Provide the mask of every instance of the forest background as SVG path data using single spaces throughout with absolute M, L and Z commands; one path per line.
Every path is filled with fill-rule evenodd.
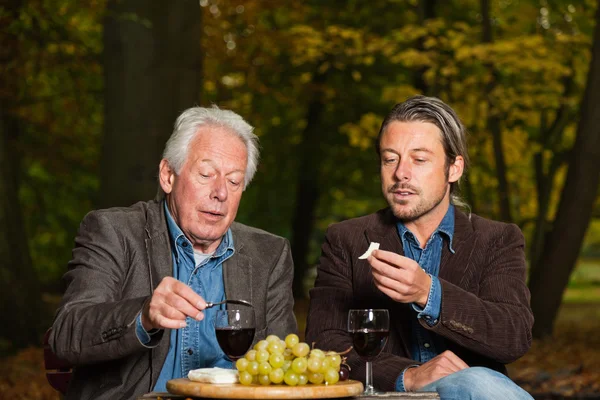
M 526 359 L 517 373 L 536 390 L 558 377 L 579 376 L 581 384 L 567 383 L 568 394 L 600 389 L 581 377 L 600 368 L 583 354 L 600 351 L 598 342 L 590 342 L 586 332 L 598 336 L 600 291 L 600 57 L 599 0 L 316 0 L 294 1 L 240 0 L 28 0 L 0 0 L 0 304 L 0 325 L 0 354 L 15 361 L 27 346 L 39 346 L 63 289 L 61 282 L 81 217 L 94 208 L 128 205 L 155 197 L 157 165 L 177 114 L 189 106 L 214 104 L 240 113 L 255 127 L 263 148 L 257 175 L 243 197 L 237 220 L 289 238 L 295 263 L 294 293 L 301 310 L 314 277 L 325 229 L 332 223 L 369 213 L 385 206 L 380 187 L 374 141 L 382 119 L 394 104 L 418 93 L 440 97 L 456 110 L 468 128 L 471 165 L 461 190 L 473 213 L 519 225 L 526 237 L 532 307 L 536 318 L 534 350 L 546 356 Z M 574 336 L 553 352 L 543 346 L 559 342 L 567 332 L 584 341 L 581 355 L 572 362 Z M 539 370 L 550 356 L 554 368 Z

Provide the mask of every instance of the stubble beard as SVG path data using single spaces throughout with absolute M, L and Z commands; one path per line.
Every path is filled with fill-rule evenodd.
M 446 186 L 444 190 L 436 194 L 434 198 L 429 201 L 422 197 L 422 191 L 416 189 L 417 203 L 414 207 L 406 209 L 404 207 L 411 203 L 409 200 L 396 200 L 393 195 L 394 186 L 388 190 L 388 202 L 395 217 L 404 222 L 411 222 L 416 220 L 429 213 L 434 209 L 444 200 L 448 187 Z

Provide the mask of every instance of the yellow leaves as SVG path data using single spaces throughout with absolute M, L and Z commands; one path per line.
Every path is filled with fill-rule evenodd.
M 386 102 L 394 104 L 403 101 L 409 97 L 420 93 L 414 86 L 408 85 L 398 85 L 400 86 L 388 87 L 384 88 L 382 96 L 382 100 Z
M 389 59 L 391 62 L 401 64 L 408 68 L 420 68 L 435 65 L 433 54 L 417 50 L 418 49 L 409 48 L 403 52 L 399 53 Z
M 348 65 L 372 65 L 375 61 L 374 55 L 382 46 L 381 40 L 376 37 L 370 36 L 361 30 L 337 25 L 329 25 L 322 31 L 307 25 L 297 25 L 289 29 L 288 35 L 291 46 L 292 63 L 297 66 L 305 64 L 315 64 L 327 59 L 335 60 L 335 63 L 321 66 L 325 71 L 333 66 L 337 69 L 344 69 Z
M 340 127 L 340 132 L 348 136 L 350 146 L 359 148 L 364 150 L 373 147 L 373 142 L 377 135 L 382 121 L 381 117 L 373 113 L 368 113 L 362 116 L 358 124 L 352 123 L 346 123 Z

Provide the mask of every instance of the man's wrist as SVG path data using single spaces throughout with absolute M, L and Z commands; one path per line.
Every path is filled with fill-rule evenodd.
M 408 392 L 412 391 L 412 373 L 411 369 L 413 369 L 420 365 L 411 365 L 405 368 L 398 378 L 396 382 L 396 392 Z M 407 372 L 408 374 L 408 380 L 407 377 Z

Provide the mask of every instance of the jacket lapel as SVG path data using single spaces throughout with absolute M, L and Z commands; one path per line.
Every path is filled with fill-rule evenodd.
M 448 246 L 444 245 L 442 250 L 442 254 L 440 262 L 440 268 L 439 277 L 454 284 L 463 287 L 462 283 L 468 276 L 469 260 L 472 252 L 476 245 L 477 237 L 473 237 L 473 229 L 469 217 L 458 209 L 455 209 L 455 225 L 453 237 L 453 243 L 454 255 L 449 251 Z
M 147 209 L 147 222 L 146 229 L 147 237 L 145 241 L 148 259 L 149 271 L 149 275 L 151 278 L 151 290 L 153 291 L 164 277 L 169 276 L 173 276 L 173 265 L 170 241 L 162 202 L 158 203 L 154 203 Z
M 376 242 L 380 243 L 380 249 L 392 252 L 404 256 L 404 252 L 399 234 L 397 228 L 397 221 L 390 208 L 388 208 L 378 214 L 377 223 L 366 229 L 365 230 L 366 246 L 371 242 Z M 395 348 L 402 347 L 404 352 L 407 356 L 411 354 L 408 344 L 412 341 L 411 320 L 410 322 L 411 313 L 409 307 L 411 305 L 399 303 L 389 300 L 390 323 L 399 333 L 401 337 L 400 343 L 394 343 L 390 341 L 389 345 L 393 346 L 392 351 L 397 352 Z M 390 338 L 394 337 L 393 334 Z M 372 278 L 372 275 L 368 275 Z
M 365 229 L 366 246 L 368 246 L 370 242 L 375 242 L 380 243 L 380 249 L 396 253 L 402 255 L 404 255 L 402 244 L 398 233 L 395 218 L 389 208 L 381 212 L 378 216 L 377 223 L 370 227 Z
M 173 276 L 173 262 L 170 242 L 167 225 L 162 202 L 151 203 L 147 210 L 146 238 L 145 241 L 148 260 L 150 282 L 149 295 L 153 292 L 164 277 L 169 276 Z M 151 350 L 152 354 L 151 377 L 151 387 L 155 385 L 167 355 L 169 348 L 171 330 L 166 328 L 162 339 L 164 343 Z
M 244 253 L 243 244 L 236 234 L 235 230 L 232 229 L 233 240 L 235 249 L 235 254 L 223 263 L 223 276 L 226 299 L 239 299 L 246 300 L 254 304 L 252 294 L 252 269 L 251 258 Z

